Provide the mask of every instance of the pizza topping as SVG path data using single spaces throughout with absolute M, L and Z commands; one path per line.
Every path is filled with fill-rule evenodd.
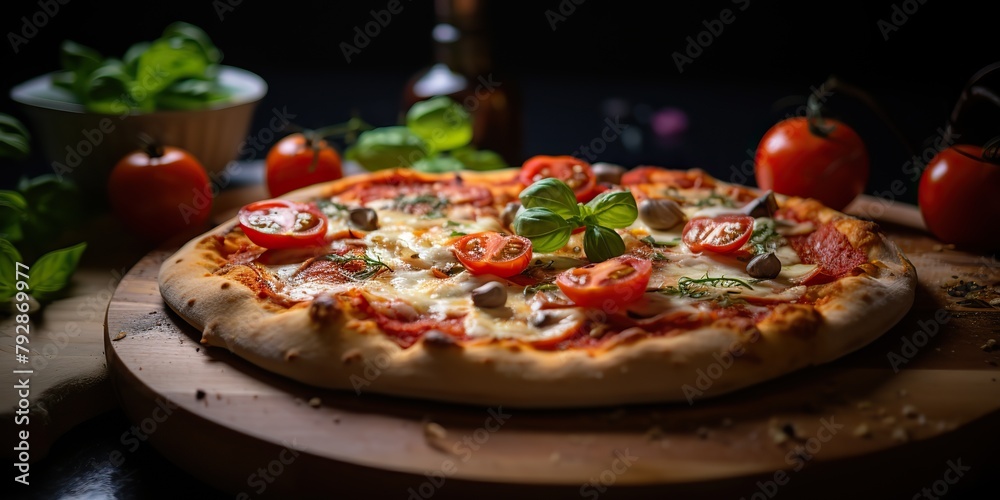
M 349 211 L 349 221 L 352 226 L 360 230 L 367 231 L 373 231 L 378 229 L 378 216 L 375 210 L 365 207 L 361 208 L 354 208 Z
M 772 190 L 768 190 L 761 196 L 753 200 L 742 208 L 742 212 L 754 218 L 760 218 L 764 217 L 769 218 L 773 217 L 778 208 L 777 201 Z
M 656 199 L 648 198 L 639 203 L 638 209 L 640 219 L 648 226 L 652 229 L 663 231 L 669 230 L 681 223 L 685 222 L 686 217 L 684 213 L 676 202 L 670 199 Z
M 238 216 L 239 223 L 244 233 L 253 243 L 266 248 L 289 248 L 321 245 L 325 243 L 328 223 L 325 215 L 314 206 L 277 199 L 251 203 L 240 209 Z
M 469 272 L 477 275 L 490 274 L 505 278 L 519 274 L 527 268 L 532 258 L 532 242 L 523 236 L 509 235 L 491 231 L 486 231 L 463 236 L 453 244 L 455 256 Z
M 822 274 L 831 277 L 840 277 L 850 272 L 860 265 L 868 261 L 866 254 L 860 250 L 853 247 L 847 237 L 837 229 L 833 223 L 828 223 L 821 226 L 815 231 L 807 235 L 790 237 L 789 241 L 804 263 L 819 265 Z
M 782 242 L 782 235 L 775 230 L 775 220 L 767 218 L 757 218 L 754 223 L 754 228 L 749 241 L 750 250 L 753 255 L 760 255 L 775 251 Z
M 780 273 L 782 269 L 781 262 L 773 252 L 759 254 L 750 261 L 746 268 L 747 274 L 754 278 L 761 279 L 772 279 L 777 277 Z
M 310 320 L 316 323 L 324 323 L 336 316 L 340 309 L 335 297 L 328 293 L 317 294 L 310 305 L 308 313 Z
M 624 167 L 614 164 L 602 162 L 592 164 L 592 169 L 598 183 L 605 183 L 615 185 L 620 184 L 623 174 L 627 171 Z
M 370 256 L 368 253 L 358 254 L 349 253 L 344 255 L 334 254 L 325 255 L 325 259 L 338 264 L 338 270 L 345 277 L 355 281 L 364 281 L 372 278 L 385 271 L 392 272 L 393 270 L 379 258 Z
M 703 217 L 691 219 L 685 226 L 683 232 L 683 241 L 692 252 L 709 251 L 719 253 L 727 253 L 735 251 L 750 239 L 754 225 L 754 218 L 744 215 L 722 215 L 713 218 Z
M 749 290 L 753 290 L 753 286 L 748 282 L 740 279 L 723 276 L 717 277 L 710 277 L 707 274 L 700 278 L 692 278 L 685 276 L 678 279 L 676 286 L 669 286 L 657 290 L 658 292 L 676 296 L 694 298 L 717 297 L 721 293 L 740 293 L 739 290 L 732 289 L 744 288 Z
M 625 246 L 621 237 L 614 229 L 629 227 L 639 215 L 634 197 L 630 191 L 608 191 L 601 193 L 585 204 L 574 202 L 575 197 L 567 184 L 557 179 L 543 179 L 523 190 L 520 194 L 521 203 L 526 209 L 515 218 L 513 226 L 516 233 L 530 239 L 537 252 L 553 252 L 565 246 L 576 231 L 584 228 L 583 249 L 590 261 L 599 262 L 624 254 Z
M 607 260 L 597 264 L 593 264 L 568 270 L 562 273 L 556 278 L 555 283 L 564 294 L 577 305 L 584 307 L 602 308 L 614 312 L 630 302 L 637 300 L 643 295 L 650 279 L 652 268 L 650 261 L 627 255 Z
M 511 228 L 514 220 L 518 212 L 522 207 L 521 202 L 508 202 L 505 206 L 500 215 L 500 219 L 501 225 L 505 228 Z
M 508 295 L 506 287 L 500 283 L 495 281 L 491 281 L 471 291 L 471 297 L 474 305 L 481 308 L 497 308 L 502 307 L 506 304 Z
M 597 184 L 596 177 L 589 163 L 583 160 L 570 156 L 553 156 L 539 155 L 528 159 L 522 166 L 519 175 L 520 181 L 525 187 L 544 179 L 557 179 L 568 185 L 578 202 L 587 202 L 597 194 Z

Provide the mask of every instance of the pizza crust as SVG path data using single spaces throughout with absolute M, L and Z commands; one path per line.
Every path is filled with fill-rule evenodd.
M 819 300 L 817 306 L 783 306 L 747 334 L 717 324 L 669 337 L 642 337 L 605 348 L 546 351 L 507 340 L 466 346 L 428 337 L 405 349 L 381 334 L 373 321 L 353 316 L 351 309 L 330 298 L 285 309 L 258 299 L 253 291 L 211 272 L 218 267 L 218 258 L 198 243 L 203 239 L 226 234 L 236 221 L 232 220 L 185 244 L 162 264 L 158 279 L 164 302 L 182 318 L 203 333 L 202 343 L 225 349 L 267 370 L 316 387 L 351 390 L 361 394 L 381 394 L 466 404 L 534 408 L 564 408 L 658 402 L 694 401 L 733 392 L 810 366 L 829 362 L 860 349 L 881 335 L 905 315 L 912 305 L 916 283 L 916 271 L 896 245 L 871 225 L 806 200 L 781 199 L 796 210 L 815 211 L 828 221 L 835 221 L 854 246 L 866 251 L 875 265 L 863 273 L 821 286 L 811 293 Z M 285 197 L 301 200 L 345 190 L 355 181 L 354 177 L 293 192 Z M 507 171 L 462 174 L 472 182 L 498 183 L 512 175 Z M 392 175 L 381 171 L 373 176 Z

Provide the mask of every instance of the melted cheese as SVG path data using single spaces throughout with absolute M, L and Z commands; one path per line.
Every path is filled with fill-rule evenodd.
M 392 200 L 381 200 L 366 204 L 378 211 L 379 229 L 363 234 L 358 241 L 366 247 L 368 255 L 383 262 L 391 269 L 362 282 L 343 277 L 337 284 L 293 279 L 302 264 L 298 262 L 267 266 L 282 284 L 277 291 L 295 301 L 309 300 L 318 293 L 362 289 L 379 312 L 401 320 L 425 314 L 440 319 L 461 317 L 466 334 L 473 338 L 515 338 L 527 341 L 557 340 L 575 330 L 586 318 L 587 311 L 577 308 L 541 309 L 542 300 L 535 296 L 525 297 L 524 287 L 491 275 L 477 276 L 465 271 L 449 276 L 442 273 L 459 264 L 450 246 L 458 236 L 483 231 L 501 231 L 500 222 L 493 216 L 472 220 L 466 207 L 448 207 L 442 217 L 419 216 L 394 209 Z M 708 293 L 700 297 L 680 296 L 667 293 L 649 293 L 628 308 L 638 317 L 645 318 L 667 315 L 698 315 L 709 309 L 711 301 L 721 297 L 757 299 L 761 301 L 792 301 L 802 296 L 806 287 L 795 285 L 795 279 L 809 273 L 814 266 L 803 266 L 794 251 L 785 244 L 775 251 L 783 266 L 782 274 L 774 280 L 752 281 L 746 273 L 746 262 L 729 257 L 689 251 L 685 245 L 656 248 L 667 260 L 656 261 L 649 289 L 664 289 L 677 286 L 682 277 L 697 279 L 705 276 L 735 278 L 751 283 L 751 287 L 706 287 Z M 588 264 L 582 251 L 582 234 L 576 234 L 565 247 L 551 254 L 534 254 L 535 262 L 550 263 L 551 269 L 560 270 Z M 473 305 L 470 291 L 490 281 L 498 281 L 507 285 L 508 298 L 504 307 L 485 309 Z M 664 242 L 680 241 L 683 223 L 668 231 L 655 231 L 639 220 L 618 232 L 639 238 L 651 235 L 654 240 Z M 688 217 L 710 213 L 733 213 L 736 209 L 683 207 Z M 334 213 L 330 220 L 330 235 L 347 229 L 346 217 Z M 758 306 L 745 304 L 752 309 Z

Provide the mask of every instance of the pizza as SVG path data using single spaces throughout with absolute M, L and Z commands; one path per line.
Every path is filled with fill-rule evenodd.
M 681 170 L 642 165 L 627 169 L 565 156 L 535 156 L 519 167 L 500 170 L 427 173 L 401 168 L 349 176 L 246 205 L 229 220 L 180 246 L 161 264 L 157 282 L 166 305 L 201 334 L 201 343 L 226 350 L 268 371 L 314 387 L 454 403 L 549 408 L 688 401 L 715 397 L 843 357 L 865 346 L 891 328 L 912 306 L 916 279 L 914 267 L 875 222 L 851 216 L 809 199 L 790 197 L 726 182 L 698 169 Z

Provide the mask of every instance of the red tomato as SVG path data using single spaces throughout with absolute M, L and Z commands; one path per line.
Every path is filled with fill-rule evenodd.
M 475 275 L 490 274 L 506 278 L 519 274 L 527 268 L 532 258 L 531 241 L 521 236 L 503 234 L 491 231 L 487 231 L 463 236 L 453 244 L 455 254 L 458 259 L 469 272 Z
M 252 242 L 262 247 L 270 249 L 318 246 L 325 243 L 328 223 L 326 216 L 314 206 L 277 199 L 253 202 L 245 206 L 238 213 L 239 222 L 243 231 Z
M 834 119 L 824 118 L 823 123 L 831 128 L 825 137 L 811 130 L 807 117 L 794 117 L 779 122 L 766 132 L 758 146 L 755 157 L 755 173 L 757 185 L 762 189 L 791 196 L 813 198 L 834 209 L 841 210 L 863 192 L 869 177 L 869 155 L 861 138 L 851 127 Z
M 270 149 L 265 161 L 266 182 L 270 196 L 277 197 L 294 190 L 318 183 L 339 179 L 343 176 L 341 154 L 325 140 L 306 133 L 293 133 L 283 138 Z
M 754 225 L 754 218 L 746 215 L 729 214 L 712 217 L 700 217 L 689 220 L 682 232 L 682 239 L 692 252 L 700 252 L 704 250 L 720 253 L 729 253 L 737 250 L 745 244 L 751 237 Z
M 1000 220 L 1000 166 L 984 161 L 982 147 L 962 144 L 950 147 L 937 154 L 930 162 L 922 174 L 918 188 L 918 204 L 927 227 L 935 236 L 944 242 L 966 247 L 993 250 L 1000 248 L 1000 233 L 990 227 Z
M 539 155 L 528 159 L 522 166 L 519 175 L 519 180 L 524 186 L 528 186 L 537 181 L 546 178 L 555 178 L 563 181 L 573 190 L 578 201 L 586 203 L 599 193 L 596 178 L 589 163 L 580 159 L 570 156 L 553 156 Z
M 175 147 L 152 144 L 145 149 L 134 151 L 117 162 L 109 175 L 107 190 L 109 202 L 116 217 L 126 226 L 127 230 L 151 243 L 160 243 L 178 234 L 193 235 L 204 230 L 211 213 L 213 194 L 209 178 L 201 163 L 188 151 Z
M 555 282 L 565 295 L 576 304 L 583 307 L 602 308 L 611 312 L 631 302 L 638 300 L 644 293 L 650 279 L 652 268 L 650 261 L 629 255 L 624 255 L 607 260 L 603 262 L 575 268 L 563 272 L 556 278 Z

